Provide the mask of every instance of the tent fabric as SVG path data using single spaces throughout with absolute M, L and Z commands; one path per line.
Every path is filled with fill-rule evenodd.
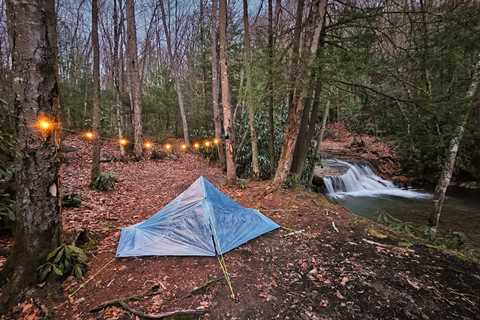
M 122 229 L 115 257 L 154 256 L 214 256 L 225 253 L 261 235 L 281 227 L 257 210 L 243 207 L 231 199 L 220 191 L 204 177 L 200 177 L 186 190 L 162 209 L 146 220 Z

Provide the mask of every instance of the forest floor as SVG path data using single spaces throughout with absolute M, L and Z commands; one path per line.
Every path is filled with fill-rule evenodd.
M 102 162 L 102 171 L 115 173 L 119 180 L 113 192 L 97 192 L 89 189 L 90 147 L 76 136 L 66 137 L 66 144 L 79 149 L 68 154 L 69 163 L 62 166 L 61 177 L 65 192 L 79 193 L 82 198 L 82 207 L 63 209 L 63 224 L 66 232 L 72 234 L 81 230 L 88 230 L 97 243 L 89 253 L 88 272 L 80 281 L 70 277 L 63 284 L 48 285 L 41 290 L 43 299 L 33 298 L 17 308 L 15 317 L 31 320 L 48 309 L 52 319 L 140 319 L 118 306 L 111 306 L 95 312 L 89 311 L 105 301 L 150 292 L 154 288 L 157 292 L 140 301 L 129 301 L 129 307 L 149 313 L 157 313 L 182 309 L 207 310 L 202 319 L 480 319 L 480 266 L 420 245 L 402 247 L 402 242 L 386 230 L 387 239 L 378 239 L 378 235 L 369 231 L 373 223 L 352 214 L 345 209 L 329 202 L 323 195 L 298 189 L 280 190 L 262 198 L 268 182 L 251 182 L 233 187 L 226 187 L 223 171 L 196 155 L 178 153 L 161 160 L 147 160 L 139 162 Z M 256 239 L 226 254 L 225 259 L 237 298 L 231 299 L 225 282 L 220 280 L 203 287 L 210 280 L 223 278 L 217 259 L 206 257 L 151 257 L 124 259 L 114 259 L 120 229 L 148 218 L 177 196 L 202 174 L 220 189 L 242 205 L 258 209 L 281 225 L 298 231 L 279 229 Z M 114 145 L 105 145 L 106 154 L 115 155 Z

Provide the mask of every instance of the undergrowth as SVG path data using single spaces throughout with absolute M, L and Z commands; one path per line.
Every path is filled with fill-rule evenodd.
M 402 246 L 410 246 L 414 244 L 420 244 L 432 249 L 435 249 L 448 254 L 453 255 L 462 260 L 480 263 L 480 249 L 469 243 L 465 234 L 461 232 L 439 232 L 434 239 L 430 239 L 426 226 L 405 221 L 400 220 L 385 212 L 381 212 L 377 218 L 377 222 L 386 226 L 404 238 L 399 244 Z
M 63 244 L 58 247 L 48 254 L 46 263 L 45 263 L 38 267 L 39 280 L 42 281 L 46 280 L 48 276 L 52 275 L 58 278 L 65 278 L 72 274 L 79 280 L 83 275 L 86 267 L 87 257 L 84 251 L 80 248 L 72 244 L 70 245 Z
M 94 181 L 92 183 L 92 188 L 98 191 L 112 191 L 114 188 L 117 181 L 117 180 L 116 176 L 112 173 L 106 172 L 108 173 L 102 173 L 96 177 Z

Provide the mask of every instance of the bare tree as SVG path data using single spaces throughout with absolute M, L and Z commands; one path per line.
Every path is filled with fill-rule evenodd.
M 130 91 L 130 101 L 132 105 L 133 115 L 133 119 L 132 123 L 133 129 L 134 144 L 133 149 L 135 157 L 138 159 L 142 158 L 143 148 L 142 114 L 141 93 L 137 52 L 137 37 L 136 33 L 135 10 L 134 0 L 127 0 L 127 5 L 126 10 L 127 14 L 127 61 L 128 59 L 127 68 Z
M 227 181 L 230 185 L 236 183 L 236 167 L 234 157 L 234 137 L 233 122 L 231 101 L 229 79 L 228 75 L 227 52 L 227 0 L 220 0 L 219 23 L 219 28 L 220 62 L 221 86 L 223 110 L 225 138 L 226 156 L 227 177 Z
M 290 170 L 291 162 L 298 132 L 301 114 L 303 110 L 303 106 L 301 100 L 294 96 L 296 92 L 298 73 L 298 64 L 300 53 L 300 44 L 303 20 L 303 15 L 305 0 L 299 0 L 297 4 L 295 27 L 293 38 L 290 68 L 290 76 L 291 86 L 289 96 L 289 109 L 288 113 L 287 126 L 284 137 L 284 141 L 276 172 L 274 177 L 273 186 L 275 188 L 281 185 L 285 181 Z
M 188 124 L 185 109 L 184 98 L 179 71 L 178 59 L 176 59 L 173 51 L 171 35 L 170 29 L 167 23 L 167 17 L 164 5 L 163 0 L 160 0 L 160 5 L 162 16 L 162 21 L 167 43 L 168 56 L 170 65 L 173 75 L 175 83 L 175 88 L 177 95 L 178 103 L 182 120 L 183 131 L 184 137 L 184 141 L 187 146 L 190 146 L 189 132 L 188 128 Z M 177 30 L 177 28 L 174 29 Z
M 324 13 L 326 9 L 327 0 L 317 0 L 313 2 L 310 13 L 311 17 L 306 29 L 303 41 L 303 47 L 302 56 L 300 57 L 300 42 L 303 20 L 303 14 L 304 0 L 298 1 L 294 36 L 292 48 L 292 60 L 290 70 L 290 79 L 292 79 L 292 84 L 289 102 L 289 109 L 286 128 L 283 145 L 273 183 L 273 188 L 278 188 L 286 179 L 290 171 L 294 151 L 300 127 L 301 119 L 305 103 L 305 99 L 308 94 L 308 86 L 305 79 L 311 79 L 312 65 L 313 61 L 319 46 L 323 22 Z
M 222 125 L 221 114 L 219 106 L 219 101 L 220 97 L 219 92 L 219 85 L 218 78 L 219 70 L 217 48 L 218 43 L 217 39 L 218 25 L 218 0 L 212 0 L 211 27 L 211 56 L 212 78 L 212 96 L 213 116 L 215 132 L 215 136 L 218 142 L 217 148 L 219 155 L 219 160 L 222 165 L 225 165 L 225 149 L 222 137 Z
M 252 96 L 252 75 L 252 59 L 249 21 L 248 10 L 248 0 L 243 0 L 243 13 L 244 35 L 244 67 L 246 78 L 245 102 L 247 103 L 248 120 L 250 131 L 250 135 L 252 154 L 252 169 L 254 178 L 259 178 L 260 174 L 260 168 L 258 158 L 258 147 L 257 134 L 255 126 L 255 113 Z
M 112 59 L 113 63 L 112 68 L 112 75 L 114 87 L 115 103 L 115 108 L 117 127 L 117 133 L 119 139 L 123 138 L 122 111 L 120 75 L 121 71 L 121 65 L 119 59 L 119 50 L 121 50 L 120 43 L 120 38 L 122 33 L 123 19 L 123 15 L 120 16 L 120 22 L 118 12 L 121 11 L 121 6 L 117 4 L 120 2 L 121 4 L 121 0 L 114 0 L 113 15 L 113 46 Z M 124 146 L 121 144 L 119 144 L 122 157 L 125 153 Z
M 8 0 L 7 5 L 10 37 L 13 55 L 14 90 L 15 98 L 14 103 L 17 115 L 16 172 L 16 216 L 15 245 L 12 253 L 9 257 L 5 271 L 9 279 L 9 287 L 12 299 L 36 278 L 36 269 L 43 262 L 50 251 L 59 245 L 61 236 L 59 175 L 59 162 L 57 156 L 61 137 L 58 119 L 60 106 L 58 89 L 57 42 L 55 0 L 40 1 Z
M 480 55 L 478 60 L 473 68 L 473 74 L 471 83 L 466 95 L 466 99 L 471 101 L 466 111 L 457 127 L 452 138 L 451 138 L 447 156 L 444 163 L 439 179 L 434 192 L 434 210 L 433 210 L 429 220 L 430 230 L 430 235 L 433 239 L 435 237 L 438 229 L 441 213 L 445 199 L 446 192 L 451 180 L 455 166 L 456 159 L 460 144 L 464 134 L 465 128 L 468 122 L 470 115 L 476 107 L 480 106 L 480 88 L 479 84 L 480 80 Z
M 94 137 L 92 156 L 91 181 L 92 185 L 96 178 L 100 175 L 100 150 L 101 146 L 100 118 L 100 58 L 98 32 L 98 0 L 92 0 L 92 35 L 93 57 L 93 98 L 92 121 L 92 129 Z
M 274 43 L 273 24 L 273 5 L 272 0 L 268 0 L 268 62 L 268 80 L 267 84 L 268 100 L 269 124 L 269 134 L 270 132 L 268 147 L 271 166 L 270 174 L 273 174 L 275 168 L 274 139 L 275 141 L 274 113 L 274 99 L 273 68 Z

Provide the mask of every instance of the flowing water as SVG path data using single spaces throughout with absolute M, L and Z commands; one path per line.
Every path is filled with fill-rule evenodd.
M 386 212 L 400 220 L 413 222 L 421 224 L 426 224 L 430 213 L 433 209 L 432 198 L 432 193 L 425 190 L 401 188 L 375 174 L 368 164 L 360 163 L 352 163 L 335 159 L 326 159 L 326 165 L 333 168 L 340 167 L 345 173 L 339 176 L 327 176 L 323 178 L 328 197 L 351 210 L 355 213 L 368 218 L 375 219 L 382 212 Z M 453 231 L 462 231 L 473 241 L 480 245 L 480 191 L 450 188 L 442 212 L 441 227 Z

